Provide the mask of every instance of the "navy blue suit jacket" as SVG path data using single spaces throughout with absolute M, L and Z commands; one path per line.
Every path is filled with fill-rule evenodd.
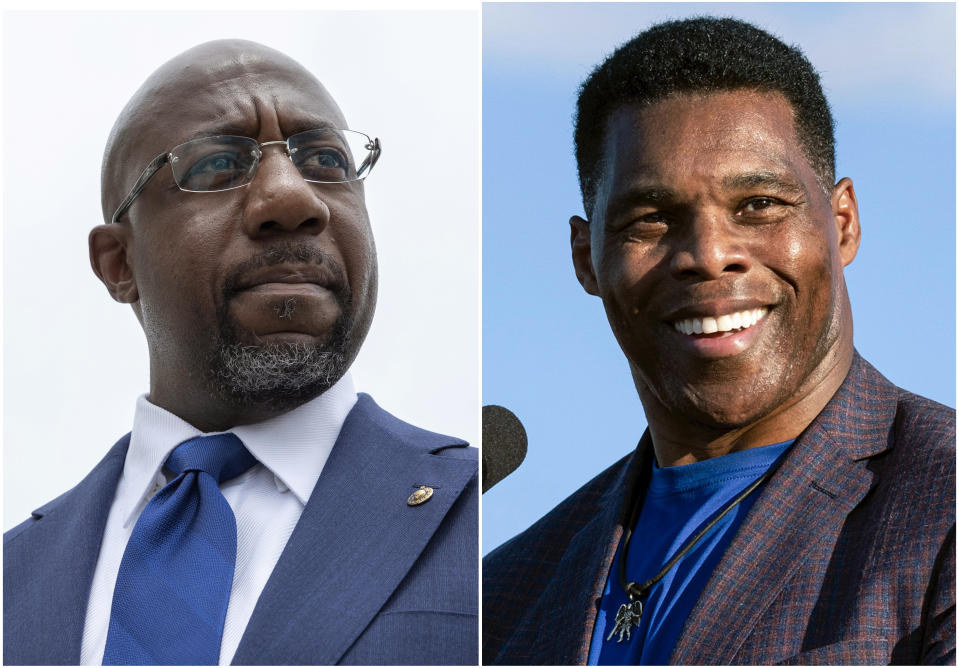
M 425 431 L 401 421 L 381 409 L 363 393 L 348 416 L 311 497 L 257 603 L 233 660 L 234 664 L 477 664 L 478 635 L 477 451 L 461 440 Z M 4 664 L 78 664 L 89 591 L 107 516 L 124 463 L 130 435 L 123 437 L 79 485 L 33 513 L 33 517 L 4 534 Z M 406 498 L 422 484 L 435 488 L 432 498 L 419 506 L 407 506 Z

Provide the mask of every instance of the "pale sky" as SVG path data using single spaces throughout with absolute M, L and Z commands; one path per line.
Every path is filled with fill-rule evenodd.
M 382 139 L 384 154 L 366 183 L 366 197 L 378 250 L 380 277 L 378 307 L 371 332 L 352 371 L 357 390 L 371 393 L 382 407 L 419 426 L 479 443 L 479 12 L 381 12 L 161 12 L 5 13 L 3 27 L 4 529 L 28 518 L 30 511 L 75 485 L 131 426 L 136 397 L 149 389 L 145 338 L 129 306 L 114 303 L 88 266 L 87 233 L 100 219 L 99 172 L 103 146 L 118 111 L 151 71 L 175 54 L 207 40 L 234 37 L 256 40 L 296 58 L 322 81 L 342 108 L 351 126 Z

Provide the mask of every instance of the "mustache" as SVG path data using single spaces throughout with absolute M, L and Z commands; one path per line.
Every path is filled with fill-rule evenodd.
M 227 302 L 242 290 L 242 279 L 251 272 L 261 268 L 286 264 L 298 264 L 305 265 L 312 264 L 325 266 L 327 272 L 333 276 L 332 284 L 328 287 L 342 304 L 350 302 L 350 295 L 345 279 L 345 273 L 340 265 L 331 255 L 308 243 L 288 241 L 255 254 L 231 269 L 226 276 L 223 289 L 224 303 Z

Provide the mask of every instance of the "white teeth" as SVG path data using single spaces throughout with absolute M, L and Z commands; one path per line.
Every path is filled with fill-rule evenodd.
M 766 307 L 756 308 L 714 317 L 694 318 L 686 319 L 674 322 L 674 328 L 678 331 L 685 334 L 709 334 L 717 332 L 724 332 L 739 329 L 745 329 L 751 327 L 764 317 L 769 312 Z

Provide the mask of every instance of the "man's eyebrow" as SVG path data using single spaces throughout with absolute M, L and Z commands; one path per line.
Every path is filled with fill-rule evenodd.
M 677 199 L 678 195 L 676 191 L 667 187 L 661 186 L 636 186 L 628 189 L 624 192 L 616 196 L 615 203 L 616 207 L 625 206 L 633 206 L 645 204 L 660 204 Z
M 249 123 L 233 121 L 227 121 L 219 124 L 208 126 L 196 134 L 194 138 L 200 138 L 218 136 L 239 136 L 248 137 L 250 132 L 250 127 Z
M 656 186 L 637 186 L 629 188 L 624 192 L 616 194 L 609 203 L 606 212 L 606 217 L 612 217 L 633 207 L 646 206 L 655 206 L 676 201 L 679 194 L 674 190 L 667 187 L 655 185 Z
M 309 119 L 290 124 L 289 129 L 290 135 L 305 131 L 317 129 L 328 130 L 338 130 L 349 129 L 347 128 L 342 128 L 331 122 L 325 120 Z
M 781 193 L 803 196 L 808 196 L 808 192 L 801 182 L 773 171 L 765 170 L 760 170 L 727 176 L 722 179 L 722 186 L 728 190 L 738 190 L 762 187 L 769 188 Z
M 256 134 L 249 122 L 235 121 L 226 121 L 221 123 L 206 127 L 193 138 L 199 138 L 228 135 L 233 136 L 251 137 L 251 133 Z M 328 121 L 315 119 L 309 119 L 289 125 L 287 137 L 308 130 L 319 129 L 328 130 L 343 129 Z

